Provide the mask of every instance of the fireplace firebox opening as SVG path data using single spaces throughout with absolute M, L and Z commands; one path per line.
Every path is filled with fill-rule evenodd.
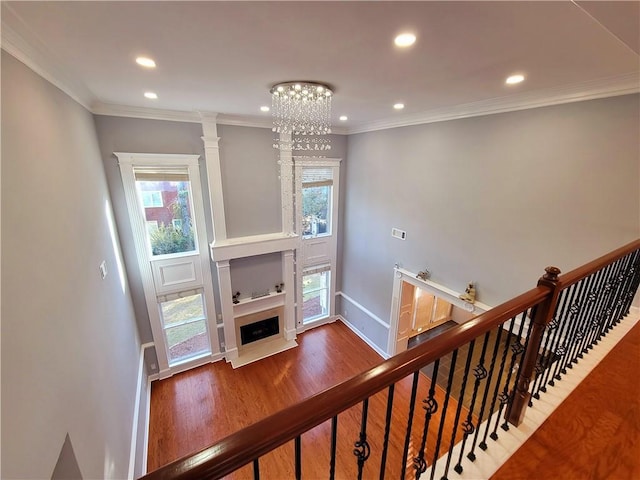
M 271 336 L 279 334 L 279 316 L 275 316 L 246 325 L 240 327 L 241 339 L 241 345 L 245 345 Z

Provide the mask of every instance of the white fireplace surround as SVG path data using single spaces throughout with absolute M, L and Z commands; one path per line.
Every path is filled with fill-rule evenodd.
M 297 346 L 296 340 L 294 278 L 294 254 L 299 244 L 299 236 L 281 232 L 213 241 L 211 245 L 211 255 L 216 264 L 218 277 L 223 325 L 225 358 L 235 368 Z M 231 281 L 230 260 L 266 254 L 280 253 L 282 257 L 282 275 L 284 286 L 283 292 L 270 291 L 268 295 L 262 297 L 242 299 L 237 305 L 233 303 L 233 292 Z M 239 326 L 237 320 L 250 315 L 255 316 L 255 321 L 260 320 L 258 313 L 271 311 L 276 308 L 280 308 L 282 315 L 279 334 L 242 347 L 238 338 Z

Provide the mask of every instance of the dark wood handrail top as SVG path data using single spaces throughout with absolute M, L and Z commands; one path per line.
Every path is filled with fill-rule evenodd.
M 504 303 L 413 348 L 388 359 L 366 371 L 297 403 L 224 438 L 215 444 L 196 453 L 182 458 L 146 475 L 145 479 L 190 479 L 219 478 L 226 475 L 331 418 L 417 371 L 427 365 L 543 301 L 550 292 L 549 287 L 539 286 Z
M 584 278 L 636 250 L 640 249 L 640 239 L 637 239 L 621 247 L 586 264 L 564 274 L 559 277 L 559 288 L 564 289 L 576 283 Z

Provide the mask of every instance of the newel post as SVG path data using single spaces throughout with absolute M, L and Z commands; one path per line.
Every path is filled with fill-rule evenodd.
M 545 273 L 539 280 L 537 286 L 549 288 L 548 296 L 538 305 L 530 325 L 531 331 L 528 346 L 520 366 L 511 405 L 507 412 L 507 421 L 517 427 L 523 422 L 526 409 L 529 403 L 531 395 L 529 388 L 534 370 L 536 365 L 544 331 L 546 327 L 552 320 L 557 304 L 559 295 L 558 276 L 561 272 L 557 267 L 551 266 L 545 268 Z

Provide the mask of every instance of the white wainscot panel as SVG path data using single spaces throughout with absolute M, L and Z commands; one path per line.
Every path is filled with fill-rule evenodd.
M 304 251 L 305 257 L 304 261 L 305 265 L 316 264 L 323 262 L 330 262 L 329 249 L 330 245 L 328 240 L 323 238 L 319 238 L 317 239 L 309 239 L 304 241 Z
M 172 259 L 152 261 L 152 267 L 155 286 L 158 293 L 164 293 L 196 287 L 202 285 L 202 274 L 201 265 L 198 257 L 182 257 Z

